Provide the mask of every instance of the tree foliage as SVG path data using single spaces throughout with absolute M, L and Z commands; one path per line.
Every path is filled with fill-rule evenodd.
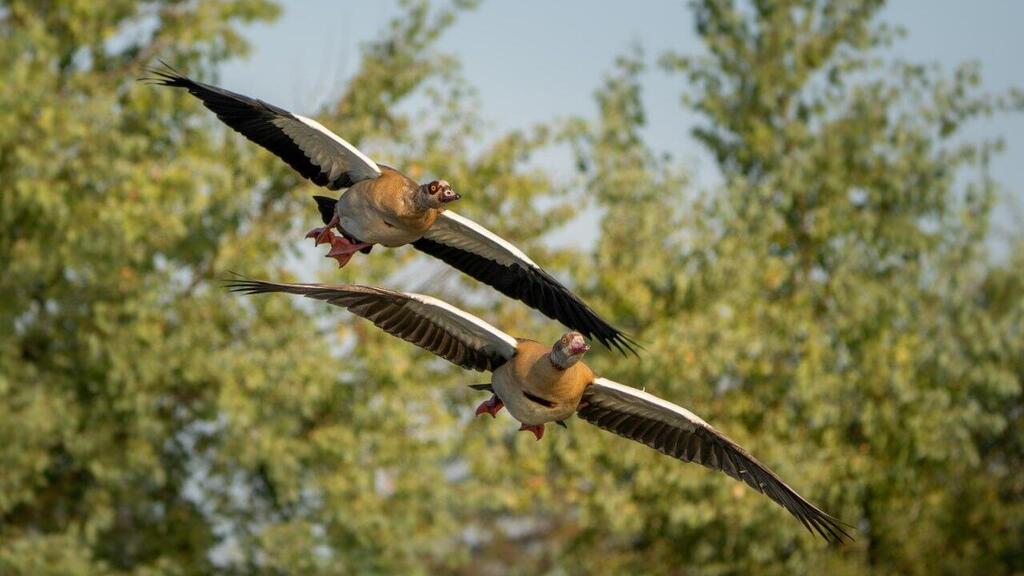
M 303 231 L 317 223 L 309 185 L 278 160 L 222 127 L 193 98 L 133 81 L 157 57 L 210 80 L 219 62 L 246 53 L 239 24 L 273 18 L 279 10 L 266 0 L 6 2 L 0 3 L 0 295 L 0 574 L 695 573 L 1012 573 L 1024 570 L 1022 379 L 1024 372 L 1024 250 L 994 260 L 987 230 L 999 190 L 987 168 L 1000 143 L 969 141 L 961 130 L 975 119 L 1019 107 L 1019 96 L 984 94 L 976 66 L 946 69 L 894 60 L 889 49 L 901 34 L 879 22 L 879 0 L 700 0 L 692 3 L 703 54 L 662 54 L 660 65 L 687 82 L 682 102 L 703 118 L 691 135 L 711 152 L 723 176 L 721 185 L 697 191 L 680 164 L 655 152 L 644 140 L 643 80 L 650 62 L 640 50 L 622 55 L 596 92 L 598 120 L 569 119 L 493 136 L 480 130 L 472 91 L 438 41 L 468 1 L 439 6 L 414 1 L 364 49 L 360 68 L 319 119 L 372 155 L 421 179 L 443 175 L 465 195 L 459 208 L 564 275 L 600 311 L 629 329 L 647 348 L 638 362 L 592 352 L 600 372 L 688 406 L 749 449 L 813 501 L 855 526 L 857 542 L 839 549 L 826 548 L 771 502 L 721 475 L 685 465 L 575 421 L 536 444 L 507 418 L 472 420 L 477 395 L 463 386 L 480 381 L 339 312 L 284 298 L 237 298 L 218 285 L 233 270 L 257 277 L 376 284 L 437 294 L 518 335 L 552 340 L 561 328 L 407 249 L 375 251 L 339 272 L 297 248 Z M 588 201 L 604 215 L 590 251 L 550 248 L 542 240 Z M 580 167 L 577 181 L 563 181 L 536 166 L 538 153 L 569 148 Z

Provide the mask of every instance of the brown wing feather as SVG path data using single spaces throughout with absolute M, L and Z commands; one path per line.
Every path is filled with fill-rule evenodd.
M 505 363 L 514 353 L 514 344 L 509 345 L 502 341 L 500 336 L 487 335 L 490 339 L 482 339 L 480 335 L 457 329 L 420 309 L 425 303 L 415 299 L 420 296 L 380 288 L 354 285 L 283 284 L 248 279 L 227 282 L 227 286 L 231 291 L 250 294 L 281 292 L 304 296 L 348 309 L 352 313 L 367 319 L 386 332 L 416 345 L 462 367 L 480 371 L 493 370 Z
M 845 539 L 852 539 L 843 523 L 832 517 L 802 497 L 773 472 L 736 443 L 688 411 L 644 392 L 603 379 L 599 379 L 585 390 L 577 414 L 588 422 L 616 434 L 642 443 L 668 455 L 686 462 L 694 462 L 711 469 L 721 471 L 764 494 L 793 514 L 812 533 L 816 532 L 830 542 L 840 542 Z

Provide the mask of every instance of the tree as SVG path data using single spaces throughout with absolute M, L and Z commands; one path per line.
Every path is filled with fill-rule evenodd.
M 876 21 L 881 1 L 695 1 L 696 26 L 707 53 L 696 57 L 665 55 L 663 67 L 682 73 L 692 87 L 683 101 L 704 116 L 692 135 L 709 149 L 720 167 L 724 185 L 692 202 L 666 184 L 659 185 L 650 225 L 637 227 L 647 181 L 636 176 L 639 165 L 655 176 L 651 153 L 635 135 L 643 120 L 636 61 L 627 61 L 599 96 L 604 104 L 592 180 L 607 211 L 598 258 L 604 297 L 628 306 L 649 352 L 624 381 L 642 382 L 654 392 L 682 400 L 742 442 L 812 498 L 858 528 L 859 543 L 838 551 L 826 550 L 800 534 L 800 526 L 778 523 L 778 510 L 749 501 L 746 493 L 707 475 L 688 483 L 675 471 L 647 461 L 642 469 L 622 460 L 625 489 L 639 510 L 620 553 L 632 569 L 692 567 L 694 572 L 729 573 L 933 573 L 1014 572 L 1020 552 L 1019 484 L 1005 470 L 1019 445 L 1021 317 L 1021 284 L 1007 285 L 1014 261 L 1002 267 L 987 256 L 987 231 L 996 191 L 987 165 L 999 142 L 969 142 L 959 131 L 974 118 L 1019 107 L 1019 95 L 990 96 L 980 92 L 978 68 L 964 65 L 949 76 L 938 67 L 914 65 L 882 57 L 899 34 Z M 630 245 L 658 248 L 638 251 L 620 250 L 626 238 Z M 626 281 L 614 271 L 624 268 L 635 271 Z M 616 519 L 630 525 L 620 507 Z
M 181 47 L 182 61 L 198 66 L 241 52 L 242 45 L 234 24 L 269 17 L 276 11 L 264 1 L 170 3 L 4 2 L 0 12 L 0 58 L 2 62 L 0 168 L 3 178 L 0 253 L 2 268 L 0 315 L 0 428 L 4 470 L 0 483 L 0 573 L 99 574 L 138 566 L 188 574 L 210 569 L 205 553 L 216 539 L 200 508 L 184 493 L 191 462 L 182 443 L 196 419 L 209 412 L 208 361 L 192 347 L 203 343 L 209 311 L 194 305 L 201 299 L 194 281 L 215 262 L 221 245 L 251 210 L 234 192 L 247 178 L 241 153 L 197 129 L 183 129 L 168 97 L 134 90 L 133 79 L 151 58 L 174 44 Z
M 391 572 L 457 564 L 466 559 L 454 517 L 484 497 L 483 485 L 467 500 L 462 487 L 444 482 L 463 441 L 451 431 L 470 396 L 464 388 L 451 386 L 455 372 L 341 314 L 329 314 L 287 300 L 244 301 L 223 291 L 218 282 L 235 269 L 259 277 L 289 276 L 302 230 L 315 224 L 316 210 L 305 196 L 313 191 L 276 159 L 225 130 L 189 97 L 133 82 L 158 56 L 193 74 L 208 77 L 218 61 L 245 53 L 236 24 L 275 16 L 275 6 L 258 0 L 230 2 L 4 3 L 1 14 L 4 110 L 0 154 L 4 189 L 1 292 L 0 437 L 5 441 L 0 496 L 0 573 L 40 573 Z M 425 2 L 411 2 L 380 39 L 366 47 L 360 72 L 324 120 L 386 162 L 412 167 L 413 176 L 443 173 L 473 191 L 461 209 L 526 246 L 572 209 L 558 204 L 559 187 L 543 173 L 522 168 L 554 136 L 544 128 L 508 134 L 480 146 L 456 63 L 432 46 L 467 1 L 434 11 Z M 440 283 L 460 284 L 406 251 L 367 259 L 330 279 L 377 283 L 411 268 Z M 530 322 L 518 308 L 502 301 L 496 313 Z M 556 203 L 542 215 L 531 199 L 547 195 Z M 429 387 L 411 374 L 428 375 L 438 382 Z M 537 257 L 557 256 L 531 246 Z M 401 107 L 415 96 L 423 104 Z

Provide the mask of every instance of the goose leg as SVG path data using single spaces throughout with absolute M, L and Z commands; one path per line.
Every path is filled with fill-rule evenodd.
M 490 398 L 479 405 L 475 412 L 477 416 L 485 413 L 490 414 L 494 419 L 497 413 L 504 407 L 503 403 L 497 396 L 492 394 L 491 398 Z
M 334 258 L 338 261 L 339 268 L 345 266 L 354 254 L 359 251 L 373 246 L 371 243 L 353 242 L 342 236 L 338 236 L 332 235 L 329 241 L 332 247 L 325 257 Z
M 519 431 L 528 431 L 533 433 L 538 441 L 543 437 L 545 428 L 544 424 L 533 425 L 529 425 L 522 423 Z
M 315 228 L 306 234 L 305 238 L 314 238 L 316 246 L 326 243 L 334 245 L 333 240 L 336 238 L 332 231 L 333 228 L 338 225 L 339 221 L 337 213 L 335 213 L 327 224 L 323 227 Z

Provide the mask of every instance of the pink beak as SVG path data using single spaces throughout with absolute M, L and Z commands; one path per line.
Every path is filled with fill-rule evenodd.
M 581 338 L 572 340 L 569 348 L 571 353 L 574 355 L 580 354 L 588 351 L 591 347 Z

